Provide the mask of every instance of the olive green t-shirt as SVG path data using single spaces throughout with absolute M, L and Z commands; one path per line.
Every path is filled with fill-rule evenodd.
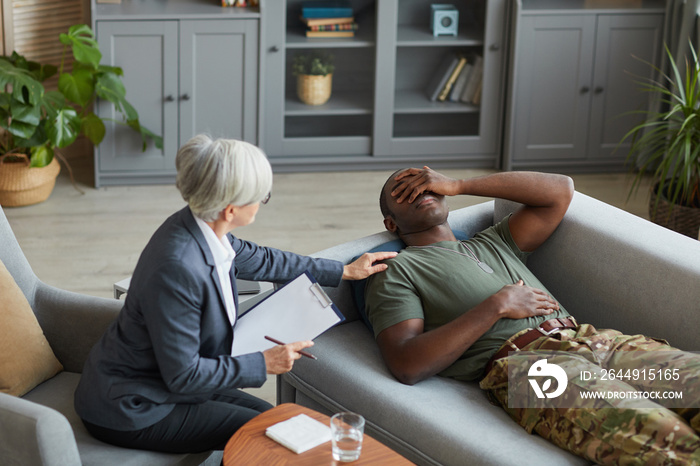
M 505 286 L 522 279 L 525 284 L 546 291 L 545 287 L 525 265 L 528 254 L 520 251 L 512 238 L 506 218 L 498 224 L 479 233 L 465 242 L 479 259 L 495 271 L 490 274 L 481 269 L 468 250 L 461 242 L 445 241 L 422 247 L 408 247 L 400 252 L 398 256 L 386 261 L 388 269 L 369 278 L 365 291 L 366 311 L 376 336 L 386 328 L 406 320 L 415 318 L 424 319 L 424 331 L 428 332 L 449 322 L 476 306 Z M 439 374 L 461 380 L 477 380 L 481 378 L 487 361 L 509 337 L 521 330 L 535 327 L 545 320 L 569 315 L 560 304 L 560 310 L 549 315 L 519 319 L 500 319 L 463 354 L 458 360 Z

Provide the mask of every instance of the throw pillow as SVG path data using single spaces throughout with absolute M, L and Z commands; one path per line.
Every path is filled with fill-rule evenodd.
M 0 391 L 6 393 L 17 396 L 22 396 L 41 383 L 55 375 L 64 369 L 55 356 L 26 298 L 4 264 L 0 260 Z
M 365 305 L 366 305 L 364 295 L 367 279 L 350 281 L 353 296 L 357 310 L 362 320 L 369 329 L 374 330 L 367 316 Z M 382 244 L 365 252 L 399 252 L 406 247 L 405 243 L 400 239 L 396 239 Z M 469 239 L 468 235 L 464 232 L 456 230 L 452 230 L 457 240 L 462 241 Z M 352 263 L 361 256 L 361 254 L 351 260 Z

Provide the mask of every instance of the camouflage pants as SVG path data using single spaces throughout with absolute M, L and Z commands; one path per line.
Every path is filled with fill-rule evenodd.
M 700 465 L 700 354 L 687 353 L 671 347 L 665 342 L 639 335 L 629 336 L 614 330 L 596 330 L 592 325 L 582 324 L 578 328 L 539 338 L 525 347 L 523 351 L 557 351 L 557 364 L 567 372 L 569 382 L 561 399 L 576 399 L 575 407 L 536 408 L 530 407 L 509 407 L 509 377 L 517 383 L 528 383 L 527 367 L 516 363 L 517 354 L 498 360 L 480 384 L 494 403 L 503 407 L 510 416 L 530 433 L 534 432 L 558 446 L 598 464 L 641 465 Z M 585 390 L 655 390 L 680 387 L 683 391 L 683 408 L 662 406 L 663 401 L 593 399 L 581 400 L 580 393 Z M 580 376 L 583 367 L 590 371 L 613 370 L 619 373 L 645 367 L 668 369 L 679 375 L 678 380 L 666 382 L 657 380 L 582 380 Z M 527 330 L 511 337 L 515 338 Z

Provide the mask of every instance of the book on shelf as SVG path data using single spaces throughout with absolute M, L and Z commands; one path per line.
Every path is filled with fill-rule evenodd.
M 460 97 L 460 101 L 466 103 L 472 103 L 473 100 L 482 78 L 483 72 L 483 58 L 477 54 L 474 59 L 472 71 L 467 83 Z
M 434 73 L 426 89 L 426 94 L 430 101 L 437 101 L 440 95 L 455 69 L 458 65 L 461 57 L 454 53 L 447 53 Z
M 306 29 L 309 31 L 355 31 L 359 28 L 356 23 L 348 23 L 346 24 L 332 24 L 315 26 L 311 26 Z
M 354 15 L 352 6 L 348 0 L 318 0 L 314 1 L 306 1 L 302 3 L 302 18 L 323 18 L 346 17 L 350 17 Z
M 448 79 L 440 93 L 438 97 L 438 101 L 445 101 L 448 97 L 453 86 L 467 61 L 466 57 L 460 55 L 457 65 L 451 73 Z
M 354 31 L 350 30 L 351 31 L 316 31 L 306 30 L 306 37 L 313 38 L 337 38 L 350 37 L 354 37 Z
M 481 101 L 483 82 L 483 80 L 480 80 L 480 81 L 474 96 L 472 100 L 472 104 L 476 106 L 479 106 Z
M 354 37 L 356 31 L 358 27 L 354 19 L 354 13 L 351 4 L 346 0 L 319 0 L 315 1 L 307 1 L 302 4 L 302 9 L 301 20 L 306 26 L 305 36 L 311 38 L 341 38 Z
M 347 17 L 340 17 L 318 18 L 307 18 L 301 17 L 301 21 L 308 27 L 331 25 L 351 24 L 355 22 L 354 16 L 349 16 Z
M 249 6 L 251 7 L 255 7 L 259 6 L 259 0 L 222 0 L 222 6 L 245 7 Z
M 449 100 L 453 102 L 459 102 L 462 93 L 467 83 L 472 70 L 473 66 L 470 59 L 468 59 L 453 86 L 449 96 Z

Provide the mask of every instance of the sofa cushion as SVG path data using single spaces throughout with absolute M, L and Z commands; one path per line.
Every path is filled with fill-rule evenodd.
M 22 396 L 36 386 L 60 372 L 64 368 L 55 356 L 26 298 L 4 264 L 0 260 L 0 328 L 0 391 L 17 396 Z

